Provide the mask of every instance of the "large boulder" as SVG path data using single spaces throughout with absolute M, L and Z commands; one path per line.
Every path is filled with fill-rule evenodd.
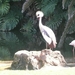
M 63 66 L 67 63 L 66 62 L 63 56 L 60 51 L 57 50 L 53 51 L 49 49 L 45 49 L 41 51 L 40 59 L 46 64 L 48 64 L 52 66 Z
M 31 51 L 23 50 L 17 51 L 14 55 L 14 59 L 11 66 L 12 69 L 27 69 L 31 70 L 40 69 L 46 65 L 55 66 L 63 66 L 67 63 L 66 62 L 63 56 L 60 51 L 57 50 L 53 51 L 50 49 L 44 49 L 40 51 Z
M 14 58 L 13 62 L 11 66 L 12 66 L 12 69 L 27 69 L 29 60 L 29 51 L 25 50 L 21 50 L 19 51 L 14 54 Z

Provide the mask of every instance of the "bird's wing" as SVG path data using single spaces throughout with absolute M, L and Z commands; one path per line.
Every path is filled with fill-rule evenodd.
M 51 44 L 52 40 L 43 30 L 42 35 L 43 37 L 48 44 Z
M 56 38 L 54 32 L 53 33 L 52 29 L 48 28 L 50 27 L 44 26 L 44 30 L 48 36 L 52 39 L 52 41 L 56 43 Z

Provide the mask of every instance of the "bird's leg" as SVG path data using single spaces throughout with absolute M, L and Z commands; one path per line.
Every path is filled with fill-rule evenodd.
M 46 49 L 48 49 L 48 43 L 46 41 Z
M 74 46 L 73 48 L 73 59 L 74 57 Z
M 49 45 L 46 41 L 46 49 L 51 49 L 49 46 Z

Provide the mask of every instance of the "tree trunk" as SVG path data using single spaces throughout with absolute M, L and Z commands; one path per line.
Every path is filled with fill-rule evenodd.
M 72 22 L 75 17 L 75 11 L 73 15 L 69 20 L 68 20 L 65 28 L 60 39 L 59 44 L 58 42 L 58 47 L 56 48 L 61 49 L 63 46 L 63 44 L 67 34 L 68 30 L 70 27 Z

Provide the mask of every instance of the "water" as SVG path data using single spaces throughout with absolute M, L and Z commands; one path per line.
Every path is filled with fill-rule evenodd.
M 0 50 L 6 50 L 4 51 L 8 50 L 11 54 L 13 56 L 16 51 L 21 50 L 29 50 L 27 51 L 34 50 L 41 50 L 47 48 L 45 46 L 45 42 L 43 38 L 39 35 L 37 37 L 35 34 L 35 36 L 30 33 L 24 32 L 0 32 Z M 64 56 L 72 56 L 72 50 L 64 50 L 62 51 L 61 51 Z

